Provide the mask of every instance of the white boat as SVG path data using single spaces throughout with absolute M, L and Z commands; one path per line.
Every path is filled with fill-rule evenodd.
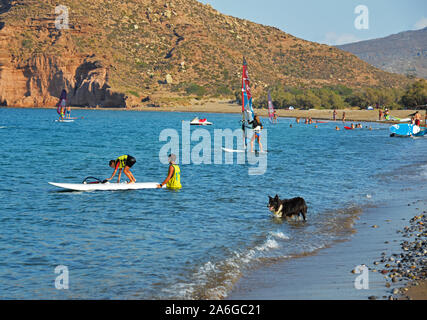
M 190 123 L 190 125 L 197 125 L 202 126 L 211 125 L 214 123 L 209 122 L 205 119 L 200 119 L 197 117 L 195 117 Z
M 129 190 L 152 189 L 156 189 L 160 183 L 153 182 L 137 183 L 130 184 L 126 183 L 82 183 L 78 184 L 68 183 L 60 183 L 48 182 L 49 184 L 62 189 L 74 191 L 106 191 L 125 190 Z

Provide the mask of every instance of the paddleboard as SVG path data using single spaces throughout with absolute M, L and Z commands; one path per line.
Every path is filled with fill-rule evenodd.
M 237 150 L 225 148 L 223 148 L 221 149 L 225 152 L 232 153 L 244 153 L 248 150 Z M 261 151 L 263 152 L 258 151 L 254 151 L 254 153 L 259 153 L 264 154 L 269 152 L 267 151 Z M 250 152 L 249 149 L 248 152 Z
M 70 122 L 74 122 L 74 120 L 72 119 L 65 119 L 63 120 L 55 120 L 55 122 L 66 122 L 66 123 Z
M 353 130 L 353 128 L 346 126 L 343 127 L 347 130 Z
M 156 189 L 159 183 L 152 182 L 140 183 L 129 184 L 125 183 L 110 183 L 100 184 L 102 183 L 96 184 L 82 184 L 60 183 L 48 182 L 49 184 L 62 189 L 76 191 L 106 191 L 125 190 L 129 190 L 152 189 Z
M 390 127 L 390 132 L 393 134 L 403 136 L 407 136 L 414 135 L 420 132 L 421 131 L 419 126 L 417 126 L 410 124 L 396 124 Z
M 416 136 L 418 137 L 427 135 L 427 128 L 413 135 Z
M 222 148 L 223 151 L 231 153 L 243 153 L 247 151 L 245 150 L 237 150 L 225 148 Z

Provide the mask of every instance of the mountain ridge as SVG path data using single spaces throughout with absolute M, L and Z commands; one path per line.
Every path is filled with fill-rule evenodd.
M 385 71 L 407 75 L 411 77 L 418 77 L 427 79 L 427 27 L 422 29 L 405 31 L 390 35 L 386 37 L 374 39 L 336 46 L 338 48 L 350 52 L 354 54 L 363 60 Z
M 195 0 L 115 0 L 94 0 L 90 2 L 79 0 L 64 0 L 60 3 L 69 9 L 69 30 L 59 30 L 55 28 L 57 1 L 47 0 L 41 3 L 33 0 L 2 0 L 0 10 L 0 105 L 31 106 L 51 106 L 55 104 L 62 88 L 70 93 L 70 104 L 82 106 L 92 105 L 128 107 L 144 105 L 169 104 L 184 104 L 188 97 L 219 96 L 232 97 L 240 88 L 241 66 L 243 55 L 248 62 L 254 95 L 263 93 L 267 87 L 278 83 L 289 86 L 318 87 L 329 85 L 343 85 L 351 87 L 401 87 L 410 83 L 406 77 L 384 72 L 362 61 L 351 54 L 329 46 L 299 39 L 276 28 L 225 15 L 212 8 Z

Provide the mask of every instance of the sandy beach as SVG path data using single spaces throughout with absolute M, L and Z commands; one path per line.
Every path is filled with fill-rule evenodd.
M 206 100 L 200 101 L 193 99 L 190 105 L 184 106 L 151 107 L 121 108 L 83 107 L 72 106 L 72 110 L 86 109 L 95 110 L 130 111 L 155 112 L 165 112 L 202 113 L 230 113 L 241 114 L 241 106 L 228 100 Z M 276 109 L 278 116 L 288 118 L 309 118 L 321 120 L 333 120 L 333 109 L 322 109 L 298 110 Z M 337 110 L 336 120 L 337 124 L 342 122 L 343 113 L 345 113 L 346 122 L 353 122 L 361 121 L 368 122 L 375 122 L 379 120 L 379 114 L 378 110 L 341 109 L 343 110 Z M 390 114 L 395 117 L 400 118 L 407 118 L 418 110 L 391 110 Z M 254 108 L 254 112 L 262 117 L 268 117 L 268 110 Z M 426 110 L 419 110 L 424 124 L 426 115 Z M 388 123 L 395 123 L 392 121 L 384 121 L 383 117 L 381 122 Z
M 146 107 L 131 109 L 127 110 L 150 111 L 172 112 L 203 113 L 241 113 L 241 106 L 226 100 L 218 100 L 198 101 L 194 100 L 191 105 L 187 106 L 171 107 Z M 329 109 L 319 110 L 315 109 L 307 110 L 293 110 L 277 109 L 277 114 L 279 117 L 300 118 L 312 117 L 312 119 L 333 120 L 333 110 Z M 357 121 L 377 121 L 379 118 L 379 114 L 378 110 L 358 110 L 346 109 L 344 110 L 337 110 L 336 122 L 341 122 L 344 111 L 346 113 L 346 122 Z M 409 115 L 414 113 L 417 110 L 391 110 L 390 114 L 395 117 L 400 118 L 405 118 L 410 117 Z M 254 109 L 255 113 L 263 117 L 268 117 L 268 109 Z M 425 118 L 426 110 L 422 110 L 420 112 L 423 120 Z
M 401 232 L 411 219 L 427 209 L 427 201 L 409 196 L 405 202 L 397 201 L 393 203 L 371 208 L 364 208 L 362 213 L 356 218 L 352 227 L 354 232 L 347 241 L 336 243 L 329 248 L 321 249 L 315 255 L 286 260 L 254 271 L 239 280 L 228 299 L 232 300 L 251 299 L 274 300 L 308 300 L 313 299 L 342 300 L 393 300 L 400 299 L 427 300 L 426 280 L 409 281 L 403 276 L 395 277 L 390 269 L 397 268 L 393 263 L 398 258 L 391 258 L 405 253 L 401 248 L 401 243 L 408 239 L 405 233 Z M 358 275 L 354 271 L 358 265 L 366 265 L 369 270 L 369 288 L 364 289 L 356 288 L 355 282 Z

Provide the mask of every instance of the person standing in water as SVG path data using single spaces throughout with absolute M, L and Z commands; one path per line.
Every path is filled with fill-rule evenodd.
M 112 175 L 107 181 L 108 181 L 112 180 L 118 169 L 119 171 L 118 179 L 117 183 L 120 183 L 121 175 L 122 170 L 129 179 L 128 185 L 136 182 L 136 180 L 132 173 L 131 174 L 130 168 L 136 163 L 136 159 L 133 157 L 129 155 L 123 155 L 121 156 L 115 160 L 110 160 L 109 165 L 112 168 L 114 168 L 114 171 Z
M 169 169 L 167 178 L 160 184 L 156 187 L 161 188 L 165 185 L 166 185 L 168 189 L 173 189 L 177 190 L 182 188 L 180 177 L 180 167 L 175 163 L 176 161 L 176 155 L 172 154 L 171 153 L 168 157 L 169 165 Z
M 414 116 L 415 124 L 415 125 L 420 126 L 421 124 L 421 114 L 417 111 Z
M 249 121 L 249 124 L 253 124 L 252 125 L 254 132 L 254 134 L 252 138 L 250 143 L 251 145 L 251 152 L 254 152 L 254 142 L 256 139 L 259 145 L 260 151 L 261 152 L 263 152 L 263 148 L 260 139 L 261 131 L 263 128 L 262 124 L 258 115 L 256 115 L 253 121 Z

